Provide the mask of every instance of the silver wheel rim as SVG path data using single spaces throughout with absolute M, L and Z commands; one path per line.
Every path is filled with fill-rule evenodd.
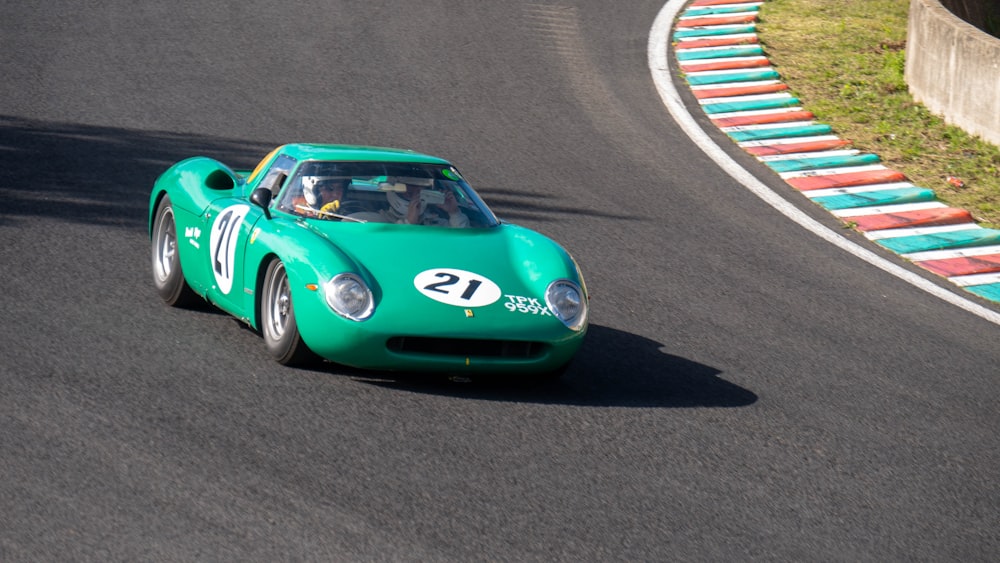
M 285 273 L 283 264 L 278 263 L 273 273 L 266 294 L 266 304 L 268 312 L 267 328 L 273 340 L 280 340 L 285 333 L 289 319 L 291 304 L 290 290 L 287 277 Z
M 165 281 L 170 275 L 173 269 L 176 252 L 176 235 L 172 212 L 168 207 L 161 215 L 160 221 L 157 229 L 154 253 L 154 269 L 159 281 Z

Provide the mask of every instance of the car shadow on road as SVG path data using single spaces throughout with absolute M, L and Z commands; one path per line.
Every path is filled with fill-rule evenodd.
M 263 142 L 35 120 L 0 114 L 0 227 L 24 227 L 28 235 L 7 244 L 5 252 L 34 251 L 27 246 L 57 241 L 80 259 L 100 261 L 107 270 L 128 272 L 135 268 L 148 268 L 148 248 L 141 238 L 128 239 L 142 245 L 122 251 L 117 233 L 145 233 L 148 227 L 150 190 L 157 176 L 178 160 L 195 155 L 210 156 L 245 171 L 274 146 Z M 719 377 L 718 369 L 664 352 L 661 344 L 643 337 L 603 326 L 591 326 L 585 345 L 562 380 L 540 384 L 530 380 L 461 382 L 425 376 L 396 376 L 379 378 L 347 370 L 350 377 L 395 389 L 477 399 L 596 406 L 673 407 L 737 407 L 755 403 L 756 395 Z M 497 212 L 506 218 L 552 221 L 565 217 L 591 216 L 618 220 L 626 217 L 579 208 L 551 196 L 495 187 L 483 189 L 496 202 Z M 76 225 L 105 227 L 106 238 L 96 241 L 71 228 Z M 221 314 L 208 305 L 194 307 L 195 311 L 215 316 Z M 38 233 L 52 237 L 52 241 L 41 241 Z M 52 222 L 63 223 L 53 229 Z
M 481 400 L 604 407 L 681 408 L 702 407 L 744 407 L 756 402 L 757 394 L 720 378 L 720 370 L 685 358 L 664 352 L 662 344 L 641 336 L 603 326 L 591 325 L 585 343 L 561 380 L 538 382 L 529 378 L 485 379 L 450 378 L 438 375 L 392 374 L 374 376 L 357 372 L 350 373 L 359 381 L 396 390 Z

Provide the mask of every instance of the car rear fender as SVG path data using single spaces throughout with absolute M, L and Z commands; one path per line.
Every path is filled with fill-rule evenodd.
M 201 216 L 212 201 L 224 197 L 239 197 L 243 190 L 243 178 L 223 163 L 207 157 L 193 157 L 174 164 L 155 181 L 150 197 L 149 220 L 149 232 L 152 237 L 152 225 L 156 209 L 164 195 L 169 195 L 173 206 L 181 209 L 194 216 Z

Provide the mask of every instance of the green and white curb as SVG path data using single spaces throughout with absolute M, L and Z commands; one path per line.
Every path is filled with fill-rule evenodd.
M 939 203 L 933 190 L 908 183 L 904 175 L 881 164 L 878 155 L 848 148 L 851 142 L 834 135 L 831 126 L 816 122 L 780 80 L 780 74 L 772 67 L 756 37 L 756 23 L 762 3 L 733 0 L 693 0 L 684 10 L 682 1 L 667 2 L 678 13 L 671 36 L 678 66 L 705 114 L 738 145 L 773 170 L 790 185 L 877 244 L 983 298 L 1000 303 L 1000 231 L 976 225 L 968 212 Z M 992 249 L 985 253 L 974 252 L 946 256 L 927 254 L 934 251 L 960 252 L 979 248 Z

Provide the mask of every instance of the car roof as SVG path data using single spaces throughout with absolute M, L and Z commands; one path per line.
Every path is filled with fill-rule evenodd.
M 407 149 L 352 145 L 314 144 L 308 143 L 296 143 L 283 146 L 277 151 L 300 161 L 310 160 L 367 161 L 379 161 L 450 164 L 447 160 Z

